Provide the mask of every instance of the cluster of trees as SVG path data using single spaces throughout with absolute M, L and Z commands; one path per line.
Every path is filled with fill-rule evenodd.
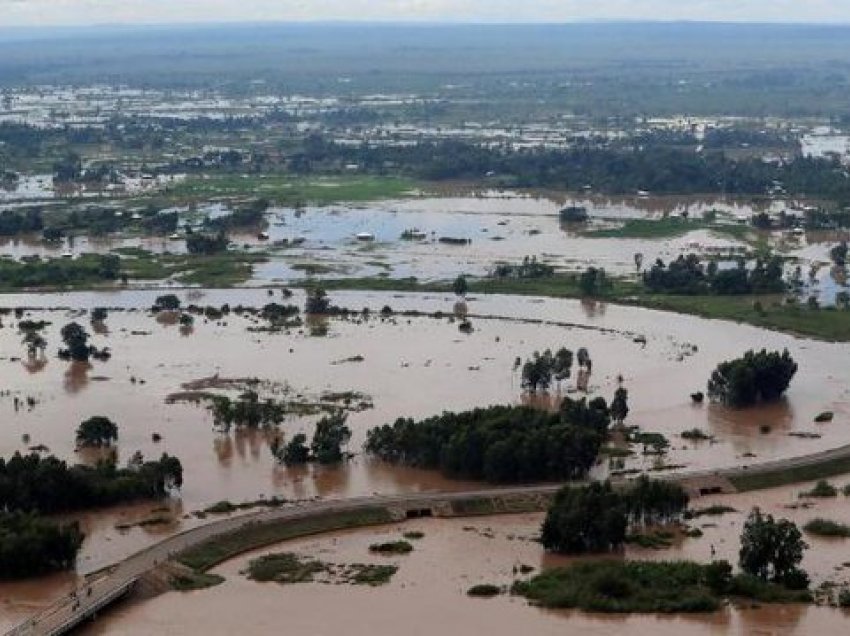
M 60 524 L 33 514 L 19 511 L 12 512 L 0 512 L 0 579 L 13 579 L 39 575 L 72 567 L 84 537 L 77 523 Z
M 165 497 L 172 488 L 179 488 L 183 482 L 183 468 L 178 458 L 164 454 L 157 460 L 138 463 L 128 468 L 118 468 L 113 460 L 103 461 L 93 467 L 81 465 L 71 466 L 53 456 L 43 457 L 35 453 L 27 455 L 17 453 L 9 459 L 0 458 L 0 509 L 8 511 L 23 511 L 49 514 L 115 504 L 141 499 Z
M 345 458 L 344 448 L 349 442 L 352 432 L 346 423 L 348 415 L 340 411 L 324 417 L 317 422 L 311 444 L 307 446 L 307 436 L 302 433 L 296 434 L 285 446 L 276 441 L 272 446 L 272 453 L 280 461 L 288 465 L 298 465 L 313 461 L 323 464 L 333 464 L 341 462 Z
M 457 413 L 448 412 L 418 422 L 408 418 L 400 418 L 393 423 L 372 429 L 368 433 L 365 449 L 381 459 L 413 466 L 438 469 L 448 476 L 484 480 L 497 483 L 570 480 L 584 477 L 595 461 L 600 447 L 606 438 L 610 417 L 606 401 L 602 398 L 574 400 L 565 397 L 558 412 L 552 413 L 524 406 L 495 406 Z
M 197 255 L 210 255 L 220 253 L 226 251 L 230 241 L 225 232 L 220 230 L 216 233 L 212 234 L 205 232 L 197 232 L 187 233 L 185 240 L 187 250 L 190 254 Z
M 216 425 L 228 432 L 232 426 L 240 427 L 253 428 L 276 426 L 285 420 L 286 406 L 271 399 L 260 400 L 258 393 L 249 389 L 243 393 L 235 400 L 225 396 L 213 396 L 209 407 Z
M 670 148 L 656 143 L 641 146 L 603 147 L 587 144 L 565 149 L 526 148 L 517 150 L 508 146 L 485 147 L 472 142 L 452 140 L 401 146 L 363 144 L 359 146 L 341 145 L 318 135 L 305 140 L 301 151 L 291 157 L 290 169 L 301 172 L 314 172 L 349 163 L 357 163 L 363 170 L 383 174 L 390 165 L 400 172 L 427 179 L 479 179 L 490 173 L 500 186 L 529 187 L 552 187 L 577 191 L 589 184 L 595 191 L 616 194 L 633 193 L 641 189 L 659 193 L 696 194 L 704 193 L 765 194 L 779 181 L 791 195 L 818 195 L 829 199 L 850 200 L 850 180 L 837 158 L 816 158 L 802 157 L 780 164 L 769 164 L 756 157 L 733 159 L 722 151 L 697 152 L 688 148 Z
M 37 256 L 23 258 L 19 261 L 8 259 L 0 259 L 0 286 L 12 288 L 39 287 L 58 287 L 117 280 L 121 274 L 121 264 L 120 257 L 110 254 L 87 254 L 73 259 L 58 258 L 42 259 Z
M 229 214 L 214 218 L 209 218 L 204 221 L 204 225 L 211 230 L 219 232 L 225 232 L 232 229 L 261 226 L 265 220 L 265 213 L 270 206 L 269 200 L 264 198 L 260 198 L 237 207 Z
M 774 401 L 780 398 L 787 389 L 797 370 L 798 366 L 787 350 L 769 352 L 764 349 L 758 352 L 751 350 L 746 352 L 742 358 L 721 362 L 713 372 L 708 382 L 708 394 L 711 399 L 733 407 L 744 407 L 753 405 L 761 401 Z
M 579 289 L 582 295 L 588 297 L 600 296 L 610 288 L 611 284 L 604 269 L 591 266 L 581 273 L 578 281 Z
M 570 377 L 574 357 L 572 351 L 562 347 L 553 354 L 551 350 L 547 348 L 542 354 L 536 350 L 530 359 L 525 361 L 522 366 L 521 379 L 521 385 L 524 390 L 534 393 L 539 389 L 545 391 L 551 386 L 553 379 L 558 383 Z M 579 353 L 583 353 L 579 363 L 583 366 L 590 366 L 591 362 L 586 349 L 582 348 Z
M 586 486 L 564 488 L 559 491 L 548 511 L 541 530 L 541 542 L 547 550 L 566 553 L 607 552 L 623 546 L 629 527 L 671 522 L 679 519 L 688 506 L 689 497 L 682 487 L 672 482 L 655 481 L 642 476 L 627 488 L 616 491 L 609 482 L 594 482 Z
M 25 210 L 5 210 L 0 213 L 0 236 L 12 236 L 23 233 L 40 232 L 44 226 L 43 218 L 40 209 L 29 209 Z
M 492 276 L 499 278 L 511 278 L 524 279 L 547 278 L 554 276 L 555 271 L 553 266 L 538 261 L 536 256 L 525 256 L 520 264 L 516 264 L 500 263 L 495 266 L 492 272 Z
M 331 301 L 324 289 L 320 287 L 311 287 L 306 290 L 305 313 L 315 315 L 325 315 L 338 313 L 339 309 L 331 305 Z
M 777 293 L 785 290 L 782 263 L 780 257 L 758 258 L 751 269 L 747 269 L 745 261 L 740 259 L 734 267 L 721 269 L 715 261 L 710 261 L 707 266 L 703 265 L 699 256 L 692 254 L 680 257 L 666 265 L 660 258 L 643 276 L 643 283 L 651 292 L 689 295 L 708 294 L 735 295 L 757 293 Z

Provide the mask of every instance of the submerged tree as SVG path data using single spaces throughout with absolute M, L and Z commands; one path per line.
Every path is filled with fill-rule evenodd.
M 741 568 L 746 572 L 764 580 L 770 580 L 794 588 L 808 586 L 808 576 L 798 568 L 807 545 L 803 540 L 801 532 L 793 522 L 783 519 L 776 521 L 771 514 L 762 514 L 759 508 L 754 508 L 746 520 L 741 538 L 741 546 L 739 554 Z
M 611 418 L 616 424 L 622 424 L 626 418 L 629 412 L 628 401 L 628 392 L 625 388 L 621 387 L 616 390 L 613 399 L 609 407 Z
M 60 355 L 66 355 L 75 361 L 87 361 L 92 353 L 92 349 L 88 344 L 89 335 L 79 323 L 71 322 L 63 327 L 60 333 L 63 341 L 68 349 L 60 351 Z
M 309 314 L 320 315 L 329 313 L 330 309 L 330 301 L 325 290 L 320 287 L 310 287 L 306 292 L 305 313 Z
M 708 395 L 712 399 L 733 407 L 744 407 L 753 405 L 760 401 L 774 401 L 780 398 L 787 389 L 798 368 L 797 364 L 790 355 L 787 349 L 782 352 L 768 352 L 764 349 L 759 352 L 747 351 L 742 358 L 724 362 L 718 365 L 708 382 Z
M 329 464 L 341 462 L 344 458 L 343 448 L 351 438 L 351 430 L 346 426 L 347 414 L 340 411 L 322 418 L 317 422 L 311 445 L 312 454 L 316 461 L 323 464 Z
M 78 445 L 83 446 L 92 446 L 96 447 L 109 446 L 118 439 L 118 426 L 108 418 L 103 416 L 93 416 L 82 422 L 77 429 L 76 434 L 76 440 Z
M 460 275 L 453 281 L 453 290 L 456 295 L 461 296 L 465 296 L 468 291 L 468 285 L 467 281 L 465 277 Z

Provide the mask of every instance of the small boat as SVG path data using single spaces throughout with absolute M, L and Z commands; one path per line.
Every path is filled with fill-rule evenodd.
M 169 239 L 172 240 L 179 240 L 182 238 L 181 237 L 177 232 L 170 234 Z
M 66 251 L 62 253 L 62 258 L 66 258 L 70 259 L 74 257 L 74 256 L 73 252 L 69 251 Z
M 367 232 L 361 232 L 356 235 L 356 239 L 362 241 L 371 241 L 375 240 L 375 235 L 371 233 Z
M 264 231 L 260 231 L 257 236 L 258 240 L 267 240 L 271 237 L 269 237 L 269 233 Z

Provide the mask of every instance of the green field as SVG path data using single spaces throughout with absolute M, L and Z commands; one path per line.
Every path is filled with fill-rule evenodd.
M 169 188 L 165 194 L 169 199 L 184 200 L 235 197 L 263 197 L 280 204 L 302 204 L 325 205 L 343 201 L 348 202 L 369 201 L 403 196 L 421 186 L 415 181 L 399 177 L 337 175 L 326 177 L 301 177 L 290 175 L 265 174 L 261 175 L 221 175 L 198 177 L 190 177 L 185 181 Z

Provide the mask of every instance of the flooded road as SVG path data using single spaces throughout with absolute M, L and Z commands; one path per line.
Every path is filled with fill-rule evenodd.
M 151 600 L 126 603 L 82 631 L 86 634 L 186 633 L 190 629 L 212 634 L 261 634 L 285 628 L 295 633 L 329 635 L 345 632 L 359 636 L 396 633 L 432 634 L 435 629 L 451 634 L 489 633 L 498 636 L 521 632 L 537 634 L 605 634 L 621 633 L 654 635 L 753 634 L 819 634 L 846 629 L 847 613 L 824 607 L 791 605 L 733 606 L 712 614 L 680 615 L 594 615 L 576 611 L 552 611 L 531 607 L 523 599 L 504 594 L 493 599 L 473 599 L 465 594 L 471 586 L 483 583 L 509 587 L 521 566 L 532 566 L 535 571 L 571 563 L 571 558 L 546 554 L 534 540 L 543 517 L 542 513 L 469 519 L 431 519 L 291 541 L 243 555 L 213 570 L 227 579 L 222 585 L 208 590 L 186 593 L 171 592 Z M 747 495 L 718 496 L 699 500 L 696 506 L 725 503 L 741 511 L 718 517 L 703 517 L 706 535 L 698 539 L 684 538 L 663 551 L 627 547 L 625 558 L 664 560 L 683 558 L 708 562 L 710 545 L 717 547 L 717 557 L 737 561 L 738 540 L 744 515 L 754 503 L 773 514 L 800 522 L 817 515 L 850 521 L 850 503 L 844 499 L 818 503 L 813 509 L 789 511 L 785 506 L 798 502 L 797 492 L 810 486 L 805 484 Z M 291 552 L 335 564 L 367 563 L 397 565 L 399 570 L 387 585 L 375 588 L 318 582 L 286 585 L 248 581 L 243 572 L 252 558 L 275 552 Z M 830 546 L 808 536 L 812 545 L 803 564 L 818 585 L 825 580 L 847 584 L 847 574 L 835 572 L 833 566 L 848 558 L 846 545 L 832 541 Z M 397 540 L 410 531 L 422 531 L 423 538 L 411 541 L 415 550 L 406 556 L 380 557 L 369 553 L 371 543 Z

